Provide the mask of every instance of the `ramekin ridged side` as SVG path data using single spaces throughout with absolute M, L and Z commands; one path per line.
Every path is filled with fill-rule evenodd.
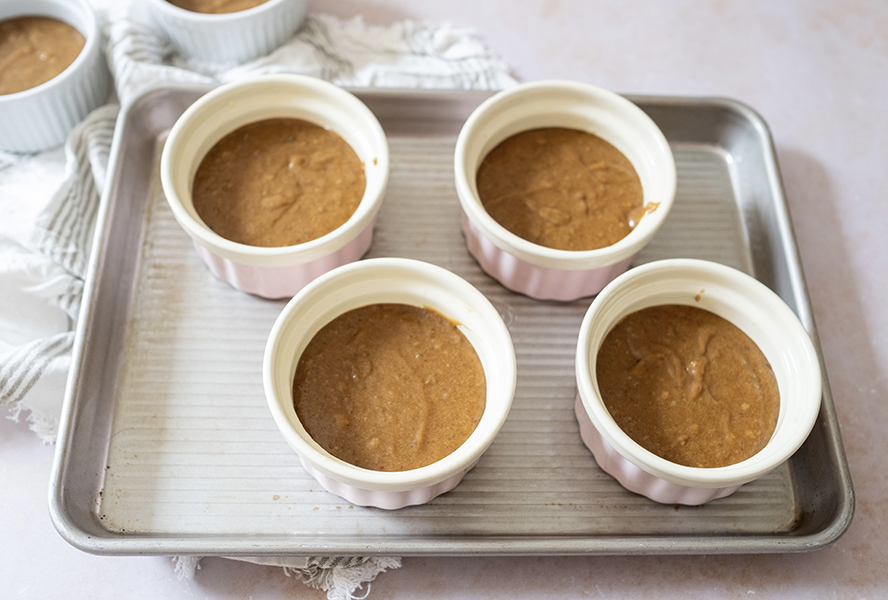
M 627 258 L 619 262 L 596 269 L 586 270 L 566 270 L 541 267 L 521 259 L 497 246 L 474 225 L 463 212 L 461 216 L 461 224 L 469 251 L 478 262 L 482 269 L 508 289 L 541 300 L 569 301 L 596 294 L 609 282 L 628 268 L 633 257 Z
M 150 0 L 151 13 L 156 23 L 184 55 L 203 61 L 218 63 L 242 63 L 267 54 L 281 45 L 295 34 L 303 22 L 306 9 L 306 0 L 271 0 L 250 9 L 233 13 L 215 14 L 197 13 L 180 8 L 164 0 Z
M 493 441 L 509 413 L 516 385 L 516 358 L 510 335 L 499 314 L 486 297 L 462 278 L 443 268 L 416 260 L 399 258 L 378 258 L 352 263 L 325 274 L 307 286 L 288 303 L 274 325 L 268 339 L 263 364 L 263 383 L 270 411 L 281 433 L 300 458 L 307 471 L 327 490 L 359 505 L 390 509 L 424 503 L 453 488 L 476 463 Z M 484 413 L 476 429 L 457 450 L 431 465 L 406 471 L 383 472 L 359 468 L 329 454 L 308 435 L 297 416 L 293 404 L 292 386 L 298 360 L 308 343 L 323 326 L 349 310 L 377 303 L 400 303 L 434 309 L 455 322 L 478 354 L 487 380 L 487 393 Z
M 740 486 L 736 485 L 719 488 L 704 488 L 681 485 L 653 475 L 640 468 L 620 454 L 601 434 L 592 422 L 583 405 L 582 399 L 578 393 L 575 403 L 575 412 L 582 441 L 591 452 L 600 468 L 613 477 L 627 490 L 643 495 L 657 502 L 667 504 L 700 505 L 716 499 L 725 497 L 735 492 Z
M 242 264 L 216 254 L 195 242 L 194 246 L 198 255 L 216 277 L 238 289 L 267 298 L 280 298 L 292 296 L 297 291 L 321 275 L 339 266 L 359 260 L 369 249 L 372 243 L 372 237 L 375 219 L 357 235 L 344 246 L 331 253 L 297 266 L 265 267 Z
M 428 503 L 438 496 L 452 490 L 461 482 L 464 477 L 475 465 L 477 461 L 464 469 L 437 483 L 410 490 L 398 491 L 369 489 L 344 483 L 327 475 L 315 468 L 313 464 L 300 455 L 300 462 L 304 469 L 329 492 L 341 497 L 351 503 L 360 506 L 368 506 L 391 510 Z
M 588 84 L 566 81 L 539 81 L 520 85 L 498 93 L 481 104 L 466 121 L 459 134 L 454 154 L 455 185 L 464 217 L 462 223 L 469 249 L 484 270 L 507 288 L 538 299 L 569 301 L 599 292 L 607 283 L 626 269 L 634 257 L 653 237 L 667 216 L 674 200 L 676 181 L 675 163 L 668 142 L 652 119 L 633 103 L 614 93 Z M 590 132 L 611 143 L 632 162 L 642 183 L 644 204 L 654 207 L 625 238 L 608 247 L 583 251 L 571 251 L 549 248 L 528 241 L 507 230 L 487 213 L 478 195 L 476 176 L 478 168 L 486 155 L 502 141 L 520 132 L 543 127 L 561 127 Z
M 810 336 L 791 309 L 768 287 L 746 274 L 718 263 L 689 259 L 671 259 L 644 264 L 616 278 L 593 301 L 582 323 L 578 338 L 576 361 L 578 396 L 576 413 L 584 442 L 593 453 L 601 468 L 612 475 L 627 489 L 659 502 L 695 505 L 730 494 L 740 486 L 764 475 L 788 460 L 807 438 L 819 413 L 822 385 L 819 358 Z M 595 372 L 598 351 L 608 332 L 624 317 L 643 308 L 668 304 L 679 304 L 699 307 L 728 320 L 752 339 L 770 363 L 777 381 L 780 397 L 780 410 L 775 431 L 766 446 L 754 456 L 735 464 L 714 468 L 697 468 L 676 464 L 648 451 L 623 432 L 609 414 L 600 393 Z
M 93 110 L 105 102 L 110 90 L 111 80 L 102 49 L 101 30 L 97 18 L 87 0 L 8 0 L 0 4 L 0 21 L 23 16 L 42 16 L 58 19 L 76 28 L 85 37 L 85 45 L 73 63 L 56 77 L 38 86 L 12 94 L 0 95 L 0 150 L 22 153 L 43 151 L 60 145 L 65 142 L 70 131 Z
M 193 241 L 198 254 L 216 276 L 239 290 L 269 298 L 291 297 L 320 274 L 359 258 L 370 248 L 374 223 L 384 197 L 389 175 L 389 153 L 386 137 L 378 121 L 369 108 L 349 92 L 316 78 L 293 75 L 266 75 L 221 86 L 198 100 L 176 122 L 166 142 L 161 158 L 161 181 L 165 196 L 176 220 Z M 203 157 L 222 137 L 241 126 L 264 119 L 288 117 L 303 119 L 334 131 L 350 145 L 364 165 L 366 184 L 364 194 L 355 212 L 343 225 L 322 237 L 297 245 L 281 247 L 261 247 L 242 244 L 224 238 L 207 227 L 194 208 L 191 195 L 194 176 Z

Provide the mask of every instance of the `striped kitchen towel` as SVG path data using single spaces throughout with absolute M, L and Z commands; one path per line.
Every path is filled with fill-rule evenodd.
M 26 413 L 32 430 L 47 444 L 55 439 L 74 338 L 74 327 L 78 315 L 99 201 L 99 192 L 103 183 L 117 112 L 116 104 L 98 108 L 72 131 L 64 147 L 35 155 L 0 154 L 0 249 L 0 406 L 7 406 L 14 421 Z
M 0 409 L 5 407 L 14 421 L 23 417 L 45 443 L 55 440 L 99 203 L 118 106 L 115 102 L 98 109 L 72 131 L 64 147 L 35 155 L 0 154 Z M 271 54 L 241 66 L 199 63 L 178 55 L 144 12 L 147 3 L 92 0 L 105 20 L 108 59 L 120 103 L 126 104 L 149 89 L 175 83 L 222 83 L 264 73 L 296 73 L 320 77 L 343 86 L 456 89 L 501 89 L 515 83 L 504 63 L 471 34 L 448 25 L 436 26 L 406 21 L 383 27 L 369 26 L 359 16 L 345 21 L 326 15 L 309 15 L 297 35 Z M 285 572 L 326 593 L 331 600 L 354 598 L 356 591 L 382 571 L 400 566 L 400 558 L 320 557 L 276 558 L 255 557 L 242 560 L 284 567 Z M 175 557 L 177 574 L 190 578 L 199 566 L 199 557 Z
M 261 74 L 293 73 L 318 77 L 346 87 L 366 87 L 493 90 L 506 88 L 516 83 L 505 63 L 468 32 L 445 25 L 437 26 L 411 21 L 404 21 L 385 27 L 367 25 L 359 15 L 346 21 L 324 14 L 309 14 L 297 35 L 269 55 L 242 65 L 203 63 L 177 54 L 167 39 L 152 28 L 148 19 L 140 13 L 145 7 L 139 3 L 123 18 L 113 18 L 108 29 L 110 41 L 108 56 L 119 97 L 124 104 L 150 87 L 171 82 L 224 83 Z

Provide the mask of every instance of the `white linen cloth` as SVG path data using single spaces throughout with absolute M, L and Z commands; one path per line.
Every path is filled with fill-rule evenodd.
M 45 444 L 55 440 L 98 207 L 119 105 L 111 102 L 93 112 L 72 131 L 64 147 L 33 155 L 0 154 L 0 410 L 5 406 L 13 420 L 24 418 Z M 123 105 L 148 89 L 173 82 L 222 83 L 264 73 L 297 73 L 319 77 L 344 86 L 366 87 L 500 89 L 515 84 L 505 64 L 470 33 L 446 25 L 436 26 L 406 21 L 383 27 L 369 26 L 359 17 L 344 21 L 327 15 L 309 15 L 297 35 L 271 54 L 243 65 L 199 63 L 178 55 L 163 34 L 155 29 L 141 2 L 125 4 L 94 0 L 98 12 L 104 17 L 108 62 L 114 77 L 117 97 Z M 326 593 L 331 600 L 354 598 L 356 590 L 386 569 L 400 567 L 400 558 L 374 557 L 255 557 L 242 560 L 285 567 L 285 572 Z M 175 557 L 177 574 L 190 578 L 199 566 L 199 557 Z

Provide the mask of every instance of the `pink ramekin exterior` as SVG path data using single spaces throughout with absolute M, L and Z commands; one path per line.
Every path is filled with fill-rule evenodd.
M 710 501 L 728 496 L 737 490 L 740 486 L 735 486 L 720 488 L 704 488 L 683 486 L 652 475 L 641 469 L 620 454 L 601 436 L 588 415 L 578 394 L 575 403 L 575 412 L 582 440 L 592 453 L 601 469 L 616 479 L 626 489 L 663 504 L 700 505 Z
M 291 297 L 317 277 L 337 267 L 359 260 L 371 247 L 375 217 L 360 234 L 337 251 L 306 263 L 280 267 L 261 267 L 239 263 L 214 253 L 196 241 L 194 245 L 197 253 L 213 274 L 221 280 L 244 292 L 272 299 Z
M 360 506 L 367 506 L 390 510 L 394 510 L 410 506 L 425 504 L 438 496 L 451 490 L 458 485 L 468 471 L 474 467 L 477 461 L 471 464 L 464 470 L 444 480 L 432 485 L 407 491 L 385 491 L 365 489 L 350 485 L 329 477 L 312 466 L 310 462 L 297 453 L 304 469 L 313 477 L 329 492 L 343 498 L 353 504 Z
M 501 249 L 479 231 L 463 211 L 461 215 L 461 223 L 469 251 L 478 262 L 482 269 L 508 289 L 541 300 L 573 301 L 579 298 L 597 294 L 611 281 L 626 271 L 634 256 L 614 264 L 596 269 L 578 270 L 563 270 L 538 266 L 523 260 Z

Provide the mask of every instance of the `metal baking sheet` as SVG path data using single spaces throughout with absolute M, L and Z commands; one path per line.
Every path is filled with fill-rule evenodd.
M 284 302 L 263 300 L 234 290 L 209 275 L 171 215 L 159 186 L 158 161 L 164 138 L 177 117 L 207 88 L 169 88 L 147 94 L 123 111 L 117 126 L 63 416 L 51 487 L 51 514 L 62 537 L 85 551 L 106 554 L 295 555 L 635 554 L 797 552 L 820 549 L 836 540 L 851 523 L 853 494 L 828 384 L 819 418 L 809 439 L 788 463 L 728 498 L 693 508 L 657 504 L 626 491 L 600 470 L 580 439 L 574 415 L 574 353 L 578 327 L 591 299 L 570 303 L 540 302 L 507 291 L 483 273 L 465 249 L 453 181 L 452 154 L 459 127 L 487 93 L 374 91 L 356 92 L 378 116 L 389 137 L 392 156 L 390 184 L 369 256 L 403 256 L 429 261 L 458 273 L 480 289 L 500 311 L 513 336 L 518 362 L 518 386 L 511 414 L 493 445 L 456 489 L 423 506 L 390 511 L 353 506 L 324 490 L 306 474 L 276 428 L 265 404 L 260 366 L 266 337 Z M 678 168 L 677 198 L 672 214 L 635 264 L 670 257 L 692 257 L 717 261 L 750 272 L 777 292 L 817 337 L 769 133 L 763 121 L 749 108 L 730 100 L 640 97 L 632 99 L 655 119 L 672 145 Z

